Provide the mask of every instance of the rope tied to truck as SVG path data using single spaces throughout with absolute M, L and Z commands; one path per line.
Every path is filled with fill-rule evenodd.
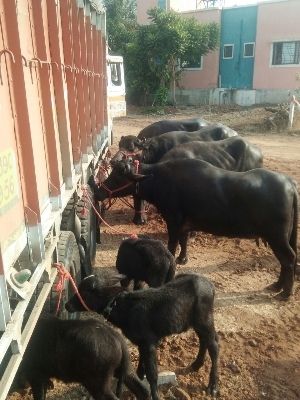
M 69 279 L 77 296 L 80 302 L 86 311 L 91 311 L 82 298 L 79 292 L 76 284 L 73 278 L 68 270 L 64 267 L 63 263 L 59 262 L 60 263 L 54 263 L 53 265 L 56 269 L 57 267 L 58 275 L 58 281 L 55 285 L 53 290 L 59 293 L 56 308 L 55 315 L 57 315 L 59 311 L 63 292 L 66 280 L 67 282 Z
M 86 201 L 90 204 L 96 215 L 101 221 L 105 225 L 113 231 L 114 233 L 123 235 L 124 236 L 128 236 L 128 234 L 117 230 L 118 229 L 114 229 L 111 225 L 107 223 L 95 207 L 93 199 L 90 197 L 87 185 L 83 185 L 82 188 L 83 196 L 86 197 Z M 136 233 L 133 233 L 129 236 L 136 239 L 137 235 Z

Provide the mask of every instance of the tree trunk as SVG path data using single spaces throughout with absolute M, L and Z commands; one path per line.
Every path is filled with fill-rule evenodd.
M 172 100 L 172 104 L 175 108 L 176 106 L 176 77 L 176 65 L 174 61 L 172 61 L 172 82 L 171 86 Z

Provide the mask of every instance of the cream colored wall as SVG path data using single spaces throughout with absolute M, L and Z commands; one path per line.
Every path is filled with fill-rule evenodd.
M 262 3 L 258 5 L 257 33 L 256 42 L 255 61 L 253 85 L 254 89 L 295 89 L 300 87 L 300 65 L 274 66 L 271 65 L 272 59 L 272 43 L 278 41 L 300 40 L 300 0 L 290 0 L 285 2 Z
M 182 78 L 180 82 L 180 87 L 184 89 L 197 89 L 214 88 L 218 86 L 219 60 L 219 48 L 214 51 L 209 53 L 203 57 L 203 62 L 201 70 L 185 70 L 182 75 Z M 201 23 L 205 23 L 214 22 L 220 24 L 221 14 L 221 9 L 207 9 L 205 10 L 197 10 L 190 12 L 182 13 L 183 16 L 189 17 L 193 17 Z

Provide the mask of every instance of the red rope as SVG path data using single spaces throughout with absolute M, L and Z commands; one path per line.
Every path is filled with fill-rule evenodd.
M 94 205 L 93 201 L 89 195 L 88 190 L 86 186 L 82 186 L 83 196 L 86 196 L 87 201 L 89 202 L 95 213 L 102 222 L 114 232 L 118 234 L 125 235 L 126 237 L 127 233 L 121 232 L 115 229 L 105 221 Z M 133 234 L 131 235 L 135 235 L 137 234 Z
M 58 281 L 53 289 L 59 293 L 59 295 L 56 308 L 55 315 L 57 315 L 59 311 L 63 290 L 64 290 L 65 282 L 66 281 L 70 280 L 70 281 L 77 296 L 82 305 L 86 311 L 91 311 L 82 298 L 79 292 L 75 282 L 72 277 L 69 271 L 65 269 L 64 265 L 61 263 L 54 263 L 53 265 L 58 271 Z

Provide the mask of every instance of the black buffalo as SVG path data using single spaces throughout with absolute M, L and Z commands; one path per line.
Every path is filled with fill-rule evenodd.
M 239 136 L 235 136 L 227 138 L 224 134 L 223 128 L 218 127 L 210 128 L 209 130 L 187 133 L 176 133 L 170 132 L 150 140 L 146 145 L 140 157 L 143 162 L 149 164 L 155 163 L 159 161 L 164 157 L 164 159 L 174 158 L 197 158 L 212 163 L 212 165 L 223 167 L 219 165 L 223 154 L 227 153 L 226 157 L 231 155 L 236 161 L 240 161 L 237 165 L 243 165 L 248 158 L 260 159 L 259 166 L 255 161 L 255 167 L 261 166 L 262 158 L 261 152 L 256 146 L 252 145 Z M 224 169 L 237 170 L 246 170 L 249 168 L 229 167 L 228 169 L 224 163 Z M 185 148 L 181 146 L 185 144 L 189 146 Z M 212 137 L 218 137 L 218 139 L 212 139 Z M 169 153 L 173 150 L 170 156 Z M 210 138 L 205 140 L 203 138 Z
M 174 256 L 179 241 L 181 249 L 177 262 L 183 264 L 187 262 L 187 247 L 188 235 L 190 231 L 202 231 L 221 236 L 247 238 L 263 238 L 270 246 L 281 265 L 281 272 L 278 280 L 271 288 L 278 291 L 283 290 L 283 297 L 289 297 L 292 293 L 297 256 L 297 210 L 298 194 L 294 181 L 287 176 L 261 168 L 254 169 L 246 172 L 227 171 L 213 166 L 205 161 L 193 159 L 178 159 L 150 165 L 141 163 L 138 174 L 135 167 L 128 159 L 116 163 L 111 174 L 105 182 L 105 187 L 98 187 L 91 177 L 90 182 L 97 200 L 102 201 L 109 196 L 107 189 L 114 190 L 114 196 L 119 197 L 134 194 L 156 206 L 166 222 L 169 236 L 168 247 Z M 124 189 L 125 183 L 130 185 Z
M 50 378 L 56 378 L 66 382 L 76 382 L 81 383 L 95 400 L 107 399 L 116 400 L 120 397 L 123 381 L 139 400 L 149 399 L 150 395 L 146 387 L 138 378 L 133 370 L 128 349 L 124 338 L 109 325 L 93 319 L 85 320 L 61 320 L 51 316 L 40 318 L 27 347 L 16 378 L 14 384 L 15 388 L 22 386 L 27 382 L 31 385 L 34 400 L 45 400 Z M 112 392 L 112 380 L 114 376 L 118 379 L 117 396 Z
M 237 136 L 237 132 L 222 124 L 212 124 L 200 126 L 196 129 L 191 131 L 187 129 L 178 129 L 183 126 L 179 123 L 173 130 L 161 130 L 159 134 L 147 137 L 140 137 L 140 133 L 137 137 L 133 135 L 122 136 L 119 143 L 119 152 L 114 156 L 113 160 L 119 160 L 121 155 L 131 153 L 135 153 L 148 147 L 155 144 L 158 139 L 158 145 L 161 146 L 161 143 L 166 140 L 170 141 L 169 149 L 177 145 L 188 141 L 195 140 L 209 141 L 216 140 L 221 140 L 233 136 Z M 169 125 L 161 125 L 164 127 L 171 126 Z M 161 121 L 156 124 L 159 124 L 165 121 Z M 164 139 L 160 140 L 161 136 Z M 148 127 L 144 129 L 150 128 Z
M 122 241 L 118 251 L 116 262 L 116 267 L 119 273 L 127 276 L 121 282 L 122 287 L 128 287 L 131 280 L 134 280 L 134 288 L 137 289 L 141 287 L 141 282 L 145 282 L 151 287 L 158 287 L 173 279 L 175 275 L 176 264 L 173 256 L 164 245 L 162 241 L 143 236 L 133 238 L 133 236 Z
M 196 158 L 208 162 L 217 167 L 228 170 L 239 171 L 246 171 L 255 168 L 263 167 L 263 156 L 261 150 L 256 146 L 248 142 L 239 136 L 231 137 L 223 140 L 213 141 L 189 141 L 180 145 L 176 145 L 180 139 L 186 140 L 191 139 L 198 139 L 193 137 L 196 132 L 190 134 L 193 138 L 188 138 L 189 134 L 185 133 L 173 136 L 169 133 L 160 136 L 151 140 L 148 148 L 142 154 L 143 162 L 150 163 L 174 159 L 187 158 Z M 145 220 L 143 201 L 134 196 L 134 205 L 135 213 L 133 222 L 137 224 L 143 224 Z M 152 141 L 156 143 L 151 144 Z
M 184 144 L 176 146 L 165 154 L 159 161 L 164 161 L 188 158 L 189 159 L 197 159 L 206 161 L 215 166 L 226 170 L 237 171 L 241 172 L 256 168 L 259 168 L 263 166 L 263 155 L 260 149 L 256 146 L 248 142 L 240 136 L 235 136 L 224 140 L 208 142 L 196 141 L 188 142 Z
M 199 118 L 195 119 L 173 120 L 163 120 L 155 122 L 144 128 L 140 131 L 137 137 L 141 139 L 148 139 L 153 137 L 158 136 L 164 133 L 174 131 L 184 131 L 191 132 L 196 131 L 204 127 L 209 125 L 210 123 L 203 119 Z
M 218 393 L 218 340 L 214 325 L 214 316 L 213 312 L 215 292 L 214 287 L 210 281 L 204 277 L 194 274 L 177 275 L 174 280 L 158 288 L 150 288 L 146 290 L 139 290 L 132 292 L 126 292 L 122 287 L 103 287 L 95 275 L 88 277 L 81 282 L 78 289 L 80 294 L 91 310 L 104 315 L 111 323 L 120 328 L 128 339 L 138 346 L 139 352 L 138 376 L 142 379 L 145 374 L 150 384 L 152 399 L 159 400 L 157 385 L 158 374 L 157 370 L 156 349 L 161 339 L 172 334 L 179 334 L 193 328 L 199 339 L 199 344 L 197 357 L 190 366 L 186 368 L 186 372 L 196 371 L 203 366 L 207 350 L 212 362 L 209 376 L 208 393 L 214 396 Z M 67 302 L 66 308 L 69 312 L 80 311 L 85 311 L 75 295 Z

